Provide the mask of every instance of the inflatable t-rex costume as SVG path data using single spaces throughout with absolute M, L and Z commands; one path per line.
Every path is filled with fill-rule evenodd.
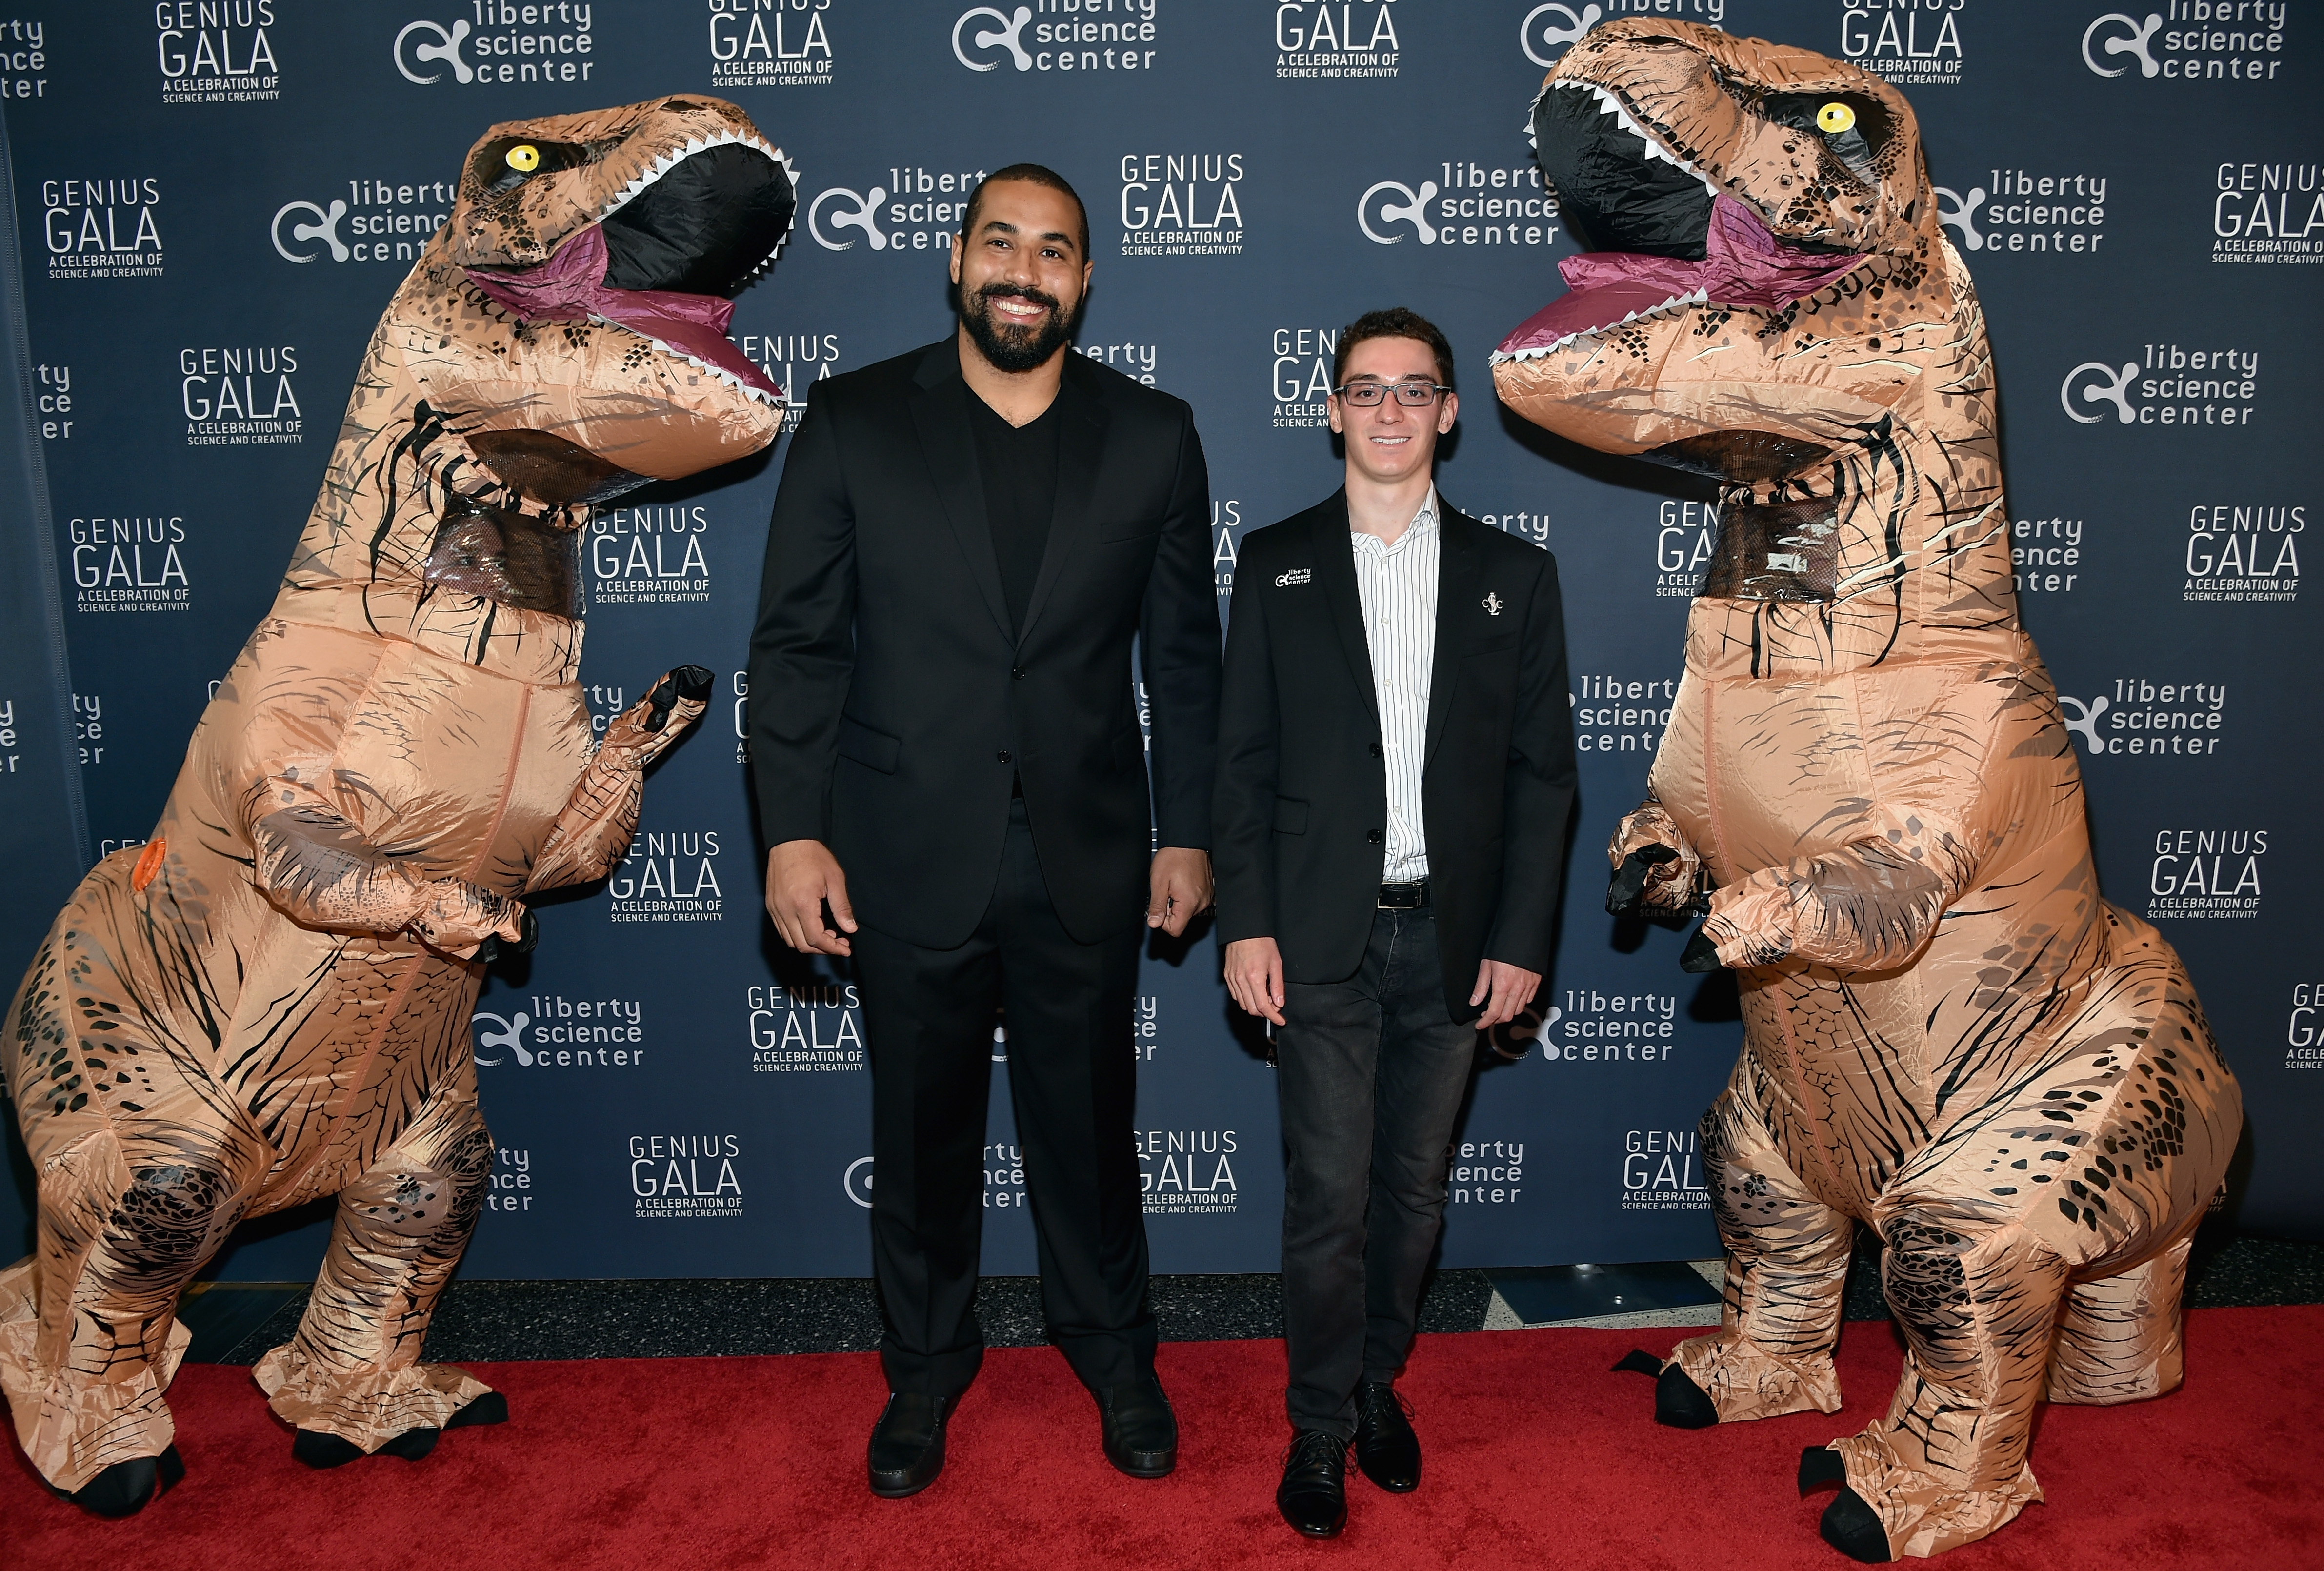
M 1729 1085 L 1703 1122 L 1703 1151 L 1728 1261 L 1723 1326 L 1659 1361 L 1658 1417 L 1687 1427 L 1840 1406 L 1833 1363 L 1853 1218 L 1880 1232 L 1886 1298 L 1908 1342 L 1908 1364 L 1886 1418 L 1803 1459 L 1802 1483 L 1844 1482 L 1823 1522 L 1825 1538 L 1862 1560 L 1929 1555 L 1987 1535 L 2041 1495 L 2026 1457 L 2038 1401 L 2124 1402 L 2180 1383 L 2179 1299 L 2190 1235 L 2239 1136 L 2240 1097 L 2177 957 L 2154 931 L 2098 897 L 2078 771 L 2050 678 L 2017 621 L 1986 328 L 1964 266 L 1942 237 L 1910 108 L 1886 82 L 1829 58 L 1680 23 L 1635 18 L 1591 32 L 1553 70 L 1532 115 L 1538 160 L 1578 240 L 1601 249 L 1562 264 L 1572 290 L 1513 333 L 1495 359 L 1501 398 L 1526 419 L 1593 448 L 1663 461 L 1723 481 L 1719 541 L 1689 622 L 1684 675 L 1643 805 L 1612 842 L 1614 909 L 1683 911 L 1715 884 L 1689 968 L 1741 971 L 1745 1047 Z
M 275 603 L 217 688 L 150 841 L 94 867 L 44 940 L 6 1018 L 0 1060 L 38 1176 L 38 1252 L 0 1275 L 0 1377 L 22 1445 L 51 1485 L 103 1515 L 127 1515 L 183 1474 L 163 1393 L 189 1338 L 173 1317 L 180 1291 L 242 1220 L 336 1194 L 337 1222 L 300 1330 L 254 1371 L 305 1461 L 324 1466 L 380 1450 L 422 1456 L 444 1428 L 504 1417 L 503 1400 L 456 1368 L 418 1362 L 434 1306 L 472 1234 L 493 1155 L 477 1096 L 468 1021 L 490 947 L 529 931 L 521 895 L 602 878 L 624 855 L 639 818 L 643 771 L 704 709 L 709 673 L 680 667 L 595 739 L 576 676 L 583 635 L 579 540 L 592 504 L 758 451 L 779 432 L 780 395 L 723 337 L 733 292 L 779 248 L 796 207 L 791 169 L 732 104 L 695 97 L 495 126 L 468 156 L 452 212 L 391 303 L 368 347 L 323 486 Z

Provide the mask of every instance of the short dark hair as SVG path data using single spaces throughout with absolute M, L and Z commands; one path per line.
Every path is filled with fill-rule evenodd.
M 996 181 L 1013 180 L 1031 183 L 1060 192 L 1073 201 L 1080 217 L 1080 246 L 1084 263 L 1089 260 L 1089 224 L 1085 206 L 1074 189 L 1065 178 L 1045 166 L 1022 162 L 1001 169 L 982 178 L 969 197 L 959 234 L 964 239 L 973 235 L 986 187 Z
M 1366 313 L 1340 331 L 1332 376 L 1335 386 L 1345 385 L 1345 369 L 1351 351 L 1360 344 L 1375 338 L 1399 337 L 1421 342 L 1432 351 L 1439 384 L 1447 388 L 1455 387 L 1453 352 L 1443 334 L 1429 320 L 1405 308 L 1397 307 Z

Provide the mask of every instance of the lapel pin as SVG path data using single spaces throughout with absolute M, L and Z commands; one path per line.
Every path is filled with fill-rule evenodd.
M 1502 612 L 1504 603 L 1500 601 L 1497 594 L 1489 592 L 1480 603 L 1489 615 L 1497 616 Z

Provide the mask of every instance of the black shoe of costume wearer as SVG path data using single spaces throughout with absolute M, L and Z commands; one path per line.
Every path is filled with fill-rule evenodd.
M 1138 1478 L 1161 1478 L 1175 1469 L 1178 1436 L 1174 1412 L 1158 1380 L 1149 1377 L 1143 1381 L 1106 1388 L 1095 1393 L 1102 1410 L 1103 1450 L 1109 1461 L 1121 1473 Z
M 1345 1483 L 1348 1441 L 1322 1430 L 1297 1430 L 1286 1455 L 1283 1478 L 1276 1496 L 1279 1511 L 1287 1523 L 1305 1537 L 1323 1539 L 1338 1536 L 1346 1522 Z
M 1856 1560 L 1866 1563 L 1886 1563 L 1894 1558 L 1884 1526 L 1876 1511 L 1850 1488 L 1843 1485 L 1821 1519 L 1820 1530 L 1824 1540 Z
M 872 1492 L 883 1498 L 904 1498 L 917 1493 L 936 1481 L 945 1463 L 945 1426 L 955 1399 L 939 1398 L 923 1393 L 893 1392 L 873 1429 L 866 1458 Z
M 1694 1383 L 1675 1363 L 1666 1361 L 1636 1349 L 1613 1366 L 1613 1371 L 1640 1372 L 1657 1376 L 1655 1419 L 1659 1424 L 1683 1428 L 1701 1428 L 1714 1426 L 1719 1420 L 1717 1410 L 1709 1395 Z
M 100 1518 L 118 1520 L 136 1514 L 186 1476 L 186 1467 L 173 1443 L 157 1456 L 135 1458 L 108 1465 L 78 1490 L 69 1492 L 51 1485 L 51 1492 Z
M 1418 1439 L 1408 1420 L 1409 1409 L 1390 1382 L 1366 1382 L 1359 1388 L 1355 1452 L 1361 1472 L 1378 1486 L 1390 1492 L 1409 1492 L 1418 1488 L 1423 1457 Z
M 373 1455 L 391 1455 L 408 1461 L 420 1461 L 431 1454 L 445 1429 L 506 1422 L 509 1415 L 505 1395 L 497 1391 L 486 1391 L 455 1411 L 443 1427 L 417 1427 L 396 1435 L 382 1444 Z M 337 1467 L 363 1458 L 367 1453 L 337 1434 L 302 1429 L 294 1432 L 293 1459 L 318 1471 Z

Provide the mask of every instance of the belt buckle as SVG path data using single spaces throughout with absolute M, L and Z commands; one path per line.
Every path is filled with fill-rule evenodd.
M 1402 910 L 1421 909 L 1427 901 L 1427 884 L 1425 880 L 1381 883 L 1378 909 Z

